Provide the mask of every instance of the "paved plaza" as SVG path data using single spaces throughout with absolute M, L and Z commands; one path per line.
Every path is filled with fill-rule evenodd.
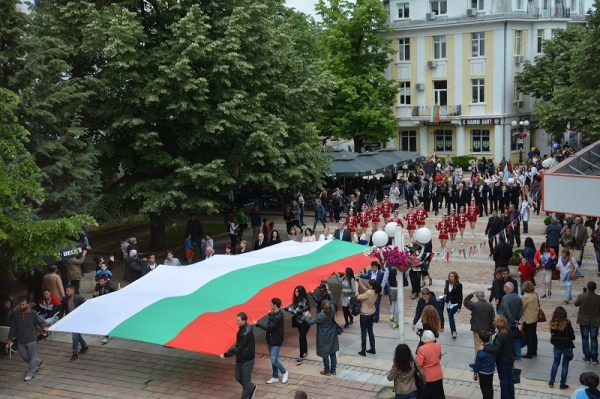
M 85 336 L 91 351 L 80 356 L 78 362 L 70 363 L 71 338 L 69 334 L 56 333 L 37 346 L 44 363 L 36 377 L 28 382 L 23 381 L 27 366 L 16 353 L 10 361 L 4 353 L 0 357 L 0 397 L 89 398 L 105 397 L 118 398 L 134 397 L 165 398 L 239 398 L 242 390 L 233 377 L 234 360 L 219 358 L 132 341 L 112 339 L 104 346 L 100 341 L 102 337 Z M 295 360 L 298 356 L 298 332 L 292 328 L 286 313 L 286 337 L 280 356 L 291 377 L 288 383 L 267 385 L 271 370 L 263 331 L 256 328 L 257 358 L 252 380 L 259 386 L 255 398 L 292 398 L 296 389 L 305 390 L 310 398 L 393 398 L 386 375 L 392 363 L 393 351 L 398 341 L 398 331 L 391 328 L 388 299 L 384 297 L 381 308 L 382 319 L 375 326 L 377 355 L 357 356 L 360 346 L 360 329 L 357 321 L 340 336 L 340 351 L 338 355 L 338 375 L 333 377 L 319 376 L 322 364 L 315 352 L 315 327 L 309 333 L 309 356 L 302 365 L 296 365 Z M 575 357 L 570 366 L 567 390 L 551 389 L 547 384 L 553 359 L 547 323 L 538 325 L 539 349 L 537 358 L 515 362 L 515 367 L 522 369 L 522 382 L 516 386 L 517 398 L 566 398 L 579 386 L 578 377 L 584 371 L 596 371 L 600 366 L 589 365 L 582 361 L 581 341 L 576 320 L 577 310 L 572 303 L 565 306 L 576 330 Z M 469 329 L 470 312 L 464 308 L 456 317 L 458 338 L 453 341 L 448 327 L 438 340 L 442 344 L 445 392 L 448 398 L 481 398 L 479 387 L 472 379 L 472 372 L 468 365 L 473 359 L 472 335 Z M 441 294 L 447 273 L 452 269 L 459 274 L 465 295 L 481 288 L 489 295 L 493 266 L 487 247 L 479 254 L 449 262 L 436 258 L 430 269 L 433 280 L 431 288 L 436 295 Z M 585 277 L 573 283 L 573 297 L 581 293 L 585 284 L 596 277 L 596 264 L 592 247 L 587 245 L 582 272 Z M 411 300 L 410 289 L 405 289 L 405 311 L 406 339 L 411 348 L 416 349 L 417 337 L 410 328 L 417 300 Z M 522 234 L 522 241 L 530 235 L 538 248 L 544 238 L 544 214 L 539 215 L 529 222 L 529 235 Z M 562 304 L 564 289 L 554 285 L 551 297 L 540 301 L 549 320 L 555 307 Z M 479 220 L 474 239 L 470 239 L 470 231 L 465 233 L 465 248 L 485 241 L 484 230 L 487 220 L 485 216 Z M 426 225 L 434 231 L 433 250 L 440 251 L 434 224 L 442 218 L 431 216 Z M 283 220 L 277 215 L 264 215 L 274 221 L 279 231 L 285 231 Z M 280 293 L 285 304 L 291 298 L 291 293 Z M 312 225 L 312 217 L 305 217 L 307 224 Z M 498 381 L 496 377 L 495 386 L 499 398 Z M 336 319 L 344 320 L 339 310 Z M 538 285 L 538 293 L 542 295 L 542 288 Z M 323 228 L 317 227 L 318 236 Z M 230 240 L 225 236 L 223 245 Z

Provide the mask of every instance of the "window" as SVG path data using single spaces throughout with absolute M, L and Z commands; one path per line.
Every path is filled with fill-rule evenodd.
M 573 13 L 577 13 L 577 0 L 571 0 L 570 11 Z
M 517 55 L 521 55 L 521 45 L 522 35 L 522 31 L 518 30 L 520 31 L 515 31 L 515 41 L 514 54 Z
M 523 7 L 523 0 L 516 0 L 516 10 L 521 10 Z
M 403 39 L 399 39 L 399 61 L 410 61 L 410 40 L 409 38 L 405 38 Z
M 477 153 L 485 153 L 490 152 L 490 130 L 471 130 L 472 142 L 472 152 Z
M 452 152 L 452 130 L 434 130 L 435 138 L 435 152 Z
M 401 19 L 405 19 L 410 17 L 409 8 L 409 3 L 398 3 L 398 18 Z
M 471 8 L 474 8 L 480 11 L 483 10 L 484 10 L 484 0 L 471 0 Z
M 485 102 L 484 91 L 485 93 L 484 86 L 484 79 L 473 79 L 472 82 L 472 103 L 476 104 L 479 103 L 483 103 Z
M 537 32 L 537 53 L 542 53 L 542 48 L 544 37 L 544 30 L 542 29 L 538 29 Z
M 542 10 L 547 11 L 549 10 L 549 1 L 547 0 L 543 0 L 541 1 L 542 5 Z
M 551 39 L 553 40 L 555 39 L 557 35 L 555 34 L 557 33 L 556 29 L 552 29 L 551 32 Z
M 447 81 L 443 80 L 445 81 L 434 81 L 434 99 L 435 105 L 446 106 L 447 106 Z M 443 110 L 441 110 L 442 112 L 443 114 Z
M 475 57 L 480 57 L 485 55 L 485 34 L 484 32 L 481 32 L 477 33 L 472 33 L 472 56 Z
M 415 152 L 417 151 L 416 146 L 416 131 L 401 131 L 400 134 L 400 150 L 403 151 Z
M 519 93 L 517 85 L 515 83 L 514 88 L 514 101 L 519 101 L 520 99 L 520 93 Z
M 445 59 L 446 57 L 446 37 L 445 35 L 441 35 L 439 36 L 434 36 L 434 59 Z
M 446 15 L 447 13 L 447 1 L 443 0 L 438 0 L 436 1 L 431 1 L 431 12 L 432 12 L 436 15 Z
M 399 89 L 399 104 L 402 105 L 411 105 L 411 101 L 410 82 L 400 82 Z

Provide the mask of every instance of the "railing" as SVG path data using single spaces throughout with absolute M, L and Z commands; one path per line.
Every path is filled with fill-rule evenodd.
M 571 18 L 571 12 L 569 7 L 548 7 L 546 8 L 532 8 L 527 11 L 528 14 L 536 16 L 536 18 Z
M 462 115 L 461 110 L 461 105 L 445 105 L 440 107 L 440 116 L 453 117 L 460 116 Z M 428 117 L 431 116 L 432 106 L 412 106 L 412 117 L 419 117 L 424 116 Z

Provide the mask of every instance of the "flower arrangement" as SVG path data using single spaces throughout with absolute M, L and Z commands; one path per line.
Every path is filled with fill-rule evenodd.
M 404 247 L 404 250 L 400 250 L 397 246 L 386 246 L 380 249 L 375 246 L 370 253 L 370 257 L 377 258 L 381 263 L 395 266 L 400 272 L 405 273 L 410 267 L 421 265 L 422 261 L 418 259 L 417 247 L 409 244 Z

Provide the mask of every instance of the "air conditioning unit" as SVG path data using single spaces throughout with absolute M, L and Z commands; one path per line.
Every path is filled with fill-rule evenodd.
M 523 101 L 518 100 L 513 102 L 515 109 L 519 109 L 523 108 Z
M 475 8 L 469 8 L 468 10 L 467 8 L 466 15 L 469 17 L 476 16 L 477 14 L 477 9 Z
M 514 55 L 515 64 L 520 64 L 524 62 L 524 56 L 522 55 L 516 55 L 515 57 Z
M 425 89 L 425 84 L 423 83 L 417 83 L 415 86 L 416 90 L 419 91 L 424 91 Z
M 426 19 L 429 20 L 434 20 L 436 16 L 437 15 L 433 12 L 429 12 L 431 13 L 426 13 Z
M 427 62 L 427 66 L 430 68 L 436 68 L 437 66 L 437 61 L 432 60 Z

